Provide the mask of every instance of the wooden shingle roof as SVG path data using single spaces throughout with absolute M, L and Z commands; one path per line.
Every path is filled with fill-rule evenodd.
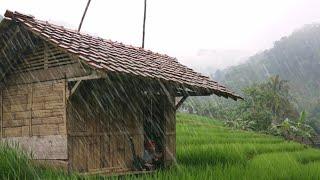
M 64 49 L 68 52 L 76 56 L 81 60 L 93 68 L 109 72 L 118 72 L 133 75 L 146 77 L 180 84 L 199 89 L 204 89 L 212 94 L 222 96 L 236 100 L 242 98 L 218 83 L 201 74 L 194 71 L 186 66 L 179 63 L 176 59 L 169 56 L 153 52 L 142 48 L 125 45 L 121 43 L 96 37 L 91 36 L 87 34 L 80 33 L 74 30 L 67 29 L 62 26 L 55 25 L 47 22 L 35 19 L 33 16 L 23 14 L 16 12 L 6 11 L 5 16 L 8 19 L 20 24 L 28 30 L 39 36 L 49 42 Z

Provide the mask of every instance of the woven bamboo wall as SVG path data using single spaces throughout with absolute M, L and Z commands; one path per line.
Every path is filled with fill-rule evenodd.
M 34 159 L 67 159 L 66 132 L 65 98 L 66 96 L 66 86 L 65 81 L 49 81 L 40 83 L 24 84 L 11 86 L 7 86 L 1 90 L 2 100 L 1 99 L 2 113 L 1 120 L 2 124 L 1 129 L 2 140 L 5 140 L 17 143 L 17 142 L 25 149 L 29 152 L 32 151 Z
M 11 61 L 17 64 L 12 64 L 7 69 L 7 73 L 0 86 L 1 96 L 1 140 L 9 142 L 9 144 L 14 144 L 18 143 L 21 147 L 29 153 L 32 153 L 32 157 L 37 160 L 49 160 L 53 162 L 63 161 L 68 159 L 67 146 L 66 109 L 66 101 L 69 94 L 67 86 L 66 78 L 85 75 L 85 70 L 81 69 L 79 63 L 75 60 L 55 47 L 43 42 L 39 42 L 33 50 L 27 52 L 23 55 L 23 59 L 19 61 Z M 66 166 L 65 162 L 62 163 Z
M 70 99 L 67 110 L 68 114 L 68 127 L 69 135 L 68 144 L 71 169 L 79 171 L 94 171 L 103 169 L 106 171 L 129 171 L 132 167 L 132 162 L 133 158 L 129 140 L 129 135 L 133 138 L 136 154 L 141 157 L 143 152 L 143 136 L 142 115 L 138 110 L 132 111 L 129 107 L 137 106 L 129 102 L 125 103 L 114 97 L 106 101 L 103 101 L 105 95 L 112 97 L 112 94 L 106 94 L 107 89 L 94 83 L 98 87 L 94 88 L 83 83 L 76 95 Z

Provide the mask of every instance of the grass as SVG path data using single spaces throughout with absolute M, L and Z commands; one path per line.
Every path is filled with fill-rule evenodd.
M 144 176 L 145 179 L 151 178 L 160 179 L 248 179 L 320 179 L 320 150 L 314 149 L 298 143 L 285 141 L 281 138 L 247 131 L 233 130 L 222 126 L 221 122 L 216 120 L 192 115 L 182 114 L 177 114 L 177 166 L 169 170 L 164 170 L 157 173 L 153 176 Z
M 29 156 L 22 152 L 10 147 L 6 144 L 1 142 L 0 147 L 0 179 L 55 179 L 68 177 L 67 176 L 66 172 L 51 169 L 51 168 L 46 167 L 38 166 L 34 164 L 30 161 Z M 78 176 L 74 175 L 68 176 L 76 178 Z
M 127 179 L 210 179 L 214 178 L 217 179 L 320 179 L 320 150 L 311 148 L 297 143 L 286 141 L 282 138 L 251 132 L 230 129 L 223 126 L 221 122 L 213 119 L 193 115 L 183 114 L 177 114 L 177 165 L 169 169 L 159 171 L 152 175 L 136 176 L 126 176 Z M 35 166 L 29 162 L 27 156 L 10 148 L 4 146 L 0 146 L 0 178 L 23 179 L 76 179 L 81 177 L 75 174 L 69 175 L 62 172 L 42 167 Z M 99 179 L 102 177 L 84 177 L 87 179 Z

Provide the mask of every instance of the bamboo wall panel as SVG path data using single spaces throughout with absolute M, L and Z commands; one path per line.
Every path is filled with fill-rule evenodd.
M 3 128 L 2 126 L 3 133 L 3 137 L 14 137 L 29 136 L 30 132 L 31 110 L 31 105 L 29 102 L 29 98 L 31 95 L 31 85 L 25 85 L 23 86 L 8 86 L 3 89 L 3 107 L 2 105 L 3 113 Z
M 130 145 L 129 137 L 132 136 L 135 146 L 136 154 L 141 157 L 143 153 L 143 136 L 142 115 L 138 113 L 130 111 L 130 104 L 121 102 L 119 99 L 114 99 L 107 103 L 105 102 L 99 102 L 106 93 L 100 94 L 95 89 L 91 89 L 90 93 L 84 92 L 87 85 L 83 84 L 83 89 L 78 91 L 79 93 L 69 100 L 67 111 L 68 116 L 67 120 L 68 122 L 70 141 L 69 149 L 70 161 L 73 169 L 80 171 L 91 171 L 104 168 L 121 169 L 132 168 L 132 153 Z M 88 160 L 79 160 L 80 157 Z
M 101 140 L 100 136 L 95 136 L 97 137 L 92 136 L 94 137 L 88 137 L 89 151 L 89 158 L 90 160 L 88 162 L 88 169 L 97 169 L 101 168 L 101 153 L 102 153 L 100 148 Z
M 65 81 L 50 81 L 48 82 L 37 83 L 33 85 L 32 104 L 32 135 L 40 136 L 55 135 L 66 135 L 66 128 L 65 124 L 63 120 L 65 115 L 64 95 Z
M 51 81 L 27 84 L 24 84 L 8 86 L 2 89 L 3 93 L 2 106 L 2 123 L 3 141 L 8 141 L 11 143 L 19 143 L 21 147 L 29 152 L 33 151 L 33 157 L 36 159 L 67 159 L 67 146 L 66 125 L 64 120 L 65 116 L 64 92 L 66 87 L 65 81 L 62 80 L 58 81 Z
M 85 137 L 72 137 L 70 141 L 67 143 L 71 143 L 70 148 L 71 146 L 72 150 L 70 157 L 69 155 L 69 160 L 71 163 L 71 167 L 73 170 L 77 170 L 81 172 L 86 171 L 87 171 L 88 167 L 87 169 L 88 153 L 89 153 L 88 148 L 88 144 Z M 67 150 L 70 151 L 70 150 L 71 149 Z
M 26 152 L 30 154 L 32 154 L 33 159 L 50 160 L 54 160 L 58 159 L 60 160 L 67 159 L 67 140 L 66 136 L 58 135 L 51 135 L 49 136 L 36 137 L 38 136 L 29 137 L 25 136 L 26 137 L 9 137 L 1 140 L 7 142 L 13 146 L 14 147 L 16 147 L 15 144 L 19 144 L 22 149 Z

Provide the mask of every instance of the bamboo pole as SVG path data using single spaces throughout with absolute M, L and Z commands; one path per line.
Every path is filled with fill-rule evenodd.
M 144 11 L 143 24 L 143 28 L 142 43 L 142 48 L 144 48 L 145 42 L 145 28 L 146 16 L 146 12 L 147 0 L 144 0 Z
M 86 14 L 91 1 L 92 0 L 88 0 L 88 2 L 86 6 L 85 10 L 82 17 L 78 28 L 78 32 L 80 32 L 82 25 L 84 19 Z

